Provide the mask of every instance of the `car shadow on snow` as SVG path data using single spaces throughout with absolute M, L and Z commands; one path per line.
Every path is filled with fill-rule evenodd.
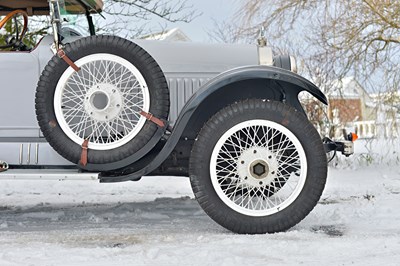
M 210 230 L 225 232 L 225 230 L 214 223 L 203 211 L 195 200 L 188 197 L 180 198 L 159 198 L 153 201 L 147 202 L 118 203 L 110 204 L 98 204 L 94 203 L 84 204 L 51 204 L 45 203 L 30 207 L 18 207 L 0 206 L 0 231 L 32 231 L 53 229 L 54 230 L 67 229 L 73 227 L 74 230 L 96 228 L 109 228 L 111 227 L 129 229 L 148 230 L 169 230 L 173 231 L 190 229 L 195 231 Z
M 167 232 L 173 234 L 197 233 L 202 234 L 231 234 L 228 230 L 221 227 L 209 218 L 200 207 L 195 199 L 187 197 L 179 198 L 158 198 L 153 201 L 143 202 L 104 203 L 58 204 L 42 203 L 31 207 L 0 206 L 0 232 L 26 232 L 72 230 L 76 231 L 105 230 L 123 230 L 127 232 L 138 232 L 142 234 L 155 234 Z M 345 233 L 345 225 L 341 225 L 306 223 L 302 222 L 287 232 L 302 231 L 308 231 L 312 233 L 326 235 L 330 237 L 342 237 Z M 80 236 L 89 241 L 93 236 Z M 111 246 L 118 246 L 121 244 L 112 242 Z M 328 204 L 322 201 L 321 205 Z

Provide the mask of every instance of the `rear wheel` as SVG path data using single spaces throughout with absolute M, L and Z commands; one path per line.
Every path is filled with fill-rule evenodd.
M 304 115 L 292 108 L 279 102 L 272 102 L 260 100 L 246 100 L 234 104 L 223 109 L 208 121 L 199 134 L 193 147 L 190 163 L 190 175 L 192 187 L 197 200 L 208 215 L 217 222 L 226 228 L 238 233 L 272 233 L 287 230 L 302 220 L 316 205 L 324 188 L 327 172 L 326 158 L 320 137 Z
M 64 50 L 66 54 L 81 70 L 76 71 L 62 60 L 56 56 L 49 62 L 42 74 L 38 86 L 36 96 L 36 112 L 40 127 L 44 135 L 53 148 L 64 157 L 75 163 L 79 162 L 83 141 L 88 140 L 88 162 L 97 164 L 114 162 L 125 158 L 133 154 L 141 148 L 149 141 L 156 131 L 156 125 L 140 115 L 141 110 L 162 119 L 167 119 L 169 108 L 169 93 L 165 78 L 159 66 L 149 54 L 134 43 L 117 37 L 105 36 L 96 36 L 81 39 L 65 46 Z

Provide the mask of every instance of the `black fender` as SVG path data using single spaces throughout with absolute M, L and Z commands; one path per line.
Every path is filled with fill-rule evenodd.
M 143 167 L 139 167 L 138 170 L 126 175 L 108 177 L 100 174 L 100 180 L 103 182 L 116 182 L 134 180 L 138 180 L 143 176 L 152 172 L 161 165 L 174 149 L 179 141 L 183 139 L 194 139 L 205 121 L 219 110 L 229 104 L 241 99 L 254 98 L 261 98 L 284 101 L 300 111 L 304 112 L 298 99 L 298 94 L 302 91 L 307 91 L 323 103 L 328 104 L 327 99 L 323 93 L 311 82 L 297 74 L 281 68 L 269 66 L 247 66 L 233 69 L 220 74 L 205 84 L 191 97 L 182 110 L 174 126 L 170 135 L 159 153 Z M 232 93 L 226 93 L 232 84 L 238 85 L 232 89 Z M 262 89 L 258 88 L 252 89 L 260 85 L 264 87 Z M 249 85 L 248 88 L 242 86 Z

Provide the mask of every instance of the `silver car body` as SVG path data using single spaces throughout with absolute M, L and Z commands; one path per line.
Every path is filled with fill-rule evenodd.
M 0 106 L 0 113 L 2 118 L 0 122 L 0 159 L 12 165 L 70 165 L 72 164 L 60 156 L 50 147 L 41 133 L 36 118 L 34 101 L 37 82 L 42 71 L 53 55 L 51 48 L 53 41 L 53 36 L 45 36 L 31 52 L 0 52 L 0 85 L 1 89 Z M 257 45 L 206 44 L 142 40 L 134 40 L 153 56 L 164 72 L 169 86 L 171 103 L 169 120 L 173 125 L 186 102 L 200 87 L 210 79 L 224 71 L 237 67 L 248 65 L 257 65 L 259 59 Z

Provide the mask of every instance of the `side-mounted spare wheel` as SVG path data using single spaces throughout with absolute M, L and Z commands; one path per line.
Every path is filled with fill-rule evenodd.
M 36 113 L 40 128 L 50 145 L 63 157 L 74 163 L 79 163 L 84 141 L 88 140 L 88 162 L 98 164 L 115 162 L 123 159 L 135 153 L 147 143 L 153 136 L 158 126 L 139 114 L 142 111 L 153 114 L 156 118 L 167 119 L 169 110 L 169 90 L 163 72 L 157 63 L 147 52 L 137 45 L 127 40 L 118 37 L 108 36 L 94 36 L 81 39 L 66 45 L 63 49 L 66 55 L 81 69 L 76 71 L 57 55 L 53 57 L 44 70 L 39 81 L 36 94 Z
M 234 232 L 250 234 L 263 233 L 273 233 L 287 230 L 301 221 L 316 205 L 321 195 L 325 185 L 327 173 L 327 162 L 320 136 L 305 116 L 289 106 L 279 102 L 254 99 L 241 101 L 226 107 L 213 116 L 204 126 L 198 135 L 193 147 L 190 160 L 190 180 L 196 198 L 204 210 L 211 218 L 224 227 Z

